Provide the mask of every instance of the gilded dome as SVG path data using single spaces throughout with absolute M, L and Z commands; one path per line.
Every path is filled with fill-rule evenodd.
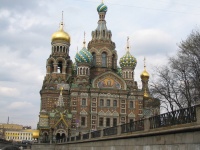
M 85 46 L 76 54 L 75 59 L 77 64 L 78 63 L 91 63 L 93 58 L 91 53 L 87 50 Z
M 35 130 L 34 132 L 33 130 L 33 138 L 38 138 L 39 136 L 39 130 Z
M 149 74 L 146 70 L 146 67 L 142 73 L 141 72 L 141 77 L 142 79 L 146 78 L 149 79 Z
M 106 5 L 103 3 L 102 3 L 97 7 L 97 11 L 100 12 L 107 12 L 107 8 L 108 9 Z
M 119 62 L 121 67 L 131 67 L 135 68 L 135 67 L 137 63 L 137 61 L 135 57 L 131 55 L 129 51 L 127 51 L 125 55 L 121 58 L 120 57 L 120 62 Z
M 52 34 L 52 41 L 57 40 L 64 40 L 70 43 L 70 37 L 68 33 L 63 30 L 63 23 L 60 24 L 60 29 L 56 32 Z

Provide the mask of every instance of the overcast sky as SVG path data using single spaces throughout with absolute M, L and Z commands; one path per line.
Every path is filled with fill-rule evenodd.
M 83 39 L 83 33 L 86 32 L 86 41 L 91 40 L 91 31 L 97 28 L 98 14 L 96 10 L 101 1 L 99 0 L 0 0 L 0 91 L 0 123 L 6 123 L 9 115 L 10 122 L 25 125 L 30 125 L 34 128 L 36 128 L 40 106 L 40 96 L 39 94 L 46 71 L 46 60 L 49 56 L 51 51 L 51 35 L 58 30 L 59 24 L 61 20 L 62 12 L 64 10 L 64 18 L 65 30 L 69 33 L 71 37 L 70 55 L 74 63 L 74 56 L 77 50 L 77 45 L 81 50 Z M 192 30 L 199 27 L 200 21 L 200 1 L 198 0 L 117 0 L 103 0 L 108 7 L 108 11 L 106 16 L 107 26 L 112 32 L 112 39 L 116 44 L 116 49 L 118 53 L 118 61 L 125 53 L 125 49 L 127 36 L 130 36 L 131 50 L 131 54 L 135 56 L 138 62 L 135 71 L 135 79 L 140 85 L 140 74 L 143 69 L 143 58 L 146 57 L 147 63 L 147 71 L 153 75 L 152 66 L 166 64 L 167 57 L 175 55 L 178 49 L 177 45 L 189 35 Z

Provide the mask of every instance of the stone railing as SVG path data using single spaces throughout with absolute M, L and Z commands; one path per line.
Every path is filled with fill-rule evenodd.
M 136 132 L 146 131 L 150 131 L 156 129 L 166 127 L 172 127 L 176 125 L 182 125 L 190 123 L 195 123 L 200 126 L 200 105 L 199 105 L 187 108 L 178 110 L 172 112 L 166 113 L 148 118 L 124 124 L 117 126 L 91 132 L 76 136 L 70 137 L 64 140 L 58 142 L 56 143 L 75 142 L 81 142 L 89 140 L 97 140 L 99 139 L 112 137 L 122 136 L 128 133 L 130 135 L 129 133 L 133 134 Z

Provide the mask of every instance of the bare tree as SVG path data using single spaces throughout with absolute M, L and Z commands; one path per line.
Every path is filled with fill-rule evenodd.
M 177 54 L 177 56 L 171 57 L 169 58 L 167 66 L 159 67 L 158 66 L 155 70 L 156 74 L 156 80 L 152 81 L 151 86 L 151 91 L 154 97 L 159 98 L 161 101 L 161 106 L 165 107 L 168 111 L 172 111 L 176 109 L 180 109 L 185 107 L 189 107 L 196 104 L 198 99 L 200 96 L 200 33 L 197 29 L 190 34 L 186 40 L 181 42 L 179 46 L 179 50 Z

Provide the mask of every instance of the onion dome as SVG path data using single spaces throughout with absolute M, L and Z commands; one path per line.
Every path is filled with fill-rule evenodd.
M 75 57 L 75 59 L 77 64 L 80 63 L 91 63 L 93 59 L 93 57 L 91 53 L 87 50 L 85 45 L 86 41 L 85 43 L 85 38 L 84 36 L 83 48 L 78 52 L 77 53 Z M 85 32 L 84 35 L 85 37 Z
M 68 33 L 64 31 L 63 26 L 63 22 L 61 22 L 60 27 L 60 29 L 56 32 L 52 34 L 52 42 L 56 40 L 63 40 L 68 42 L 69 44 L 70 42 L 70 37 Z
M 108 9 L 106 5 L 102 2 L 97 8 L 97 11 L 100 12 L 107 12 L 107 8 Z
M 75 57 L 76 63 L 91 63 L 92 61 L 92 54 L 85 48 L 87 47 L 83 47 L 79 52 L 80 53 L 77 53 Z
M 125 55 L 121 58 L 120 57 L 120 62 L 119 62 L 121 67 L 131 67 L 135 68 L 135 67 L 137 63 L 137 61 L 135 57 L 131 55 L 129 51 L 127 51 Z
M 141 74 L 141 76 L 140 74 L 141 79 L 149 79 L 149 77 L 150 77 L 148 72 L 146 70 L 146 65 L 145 61 L 146 59 L 144 57 L 144 70 Z
M 126 54 L 122 57 L 120 58 L 120 62 L 119 62 L 121 67 L 123 68 L 124 67 L 130 67 L 135 68 L 135 67 L 137 63 L 137 61 L 135 57 L 130 54 L 129 49 L 130 49 L 129 44 L 129 37 L 127 40 L 127 50 Z

